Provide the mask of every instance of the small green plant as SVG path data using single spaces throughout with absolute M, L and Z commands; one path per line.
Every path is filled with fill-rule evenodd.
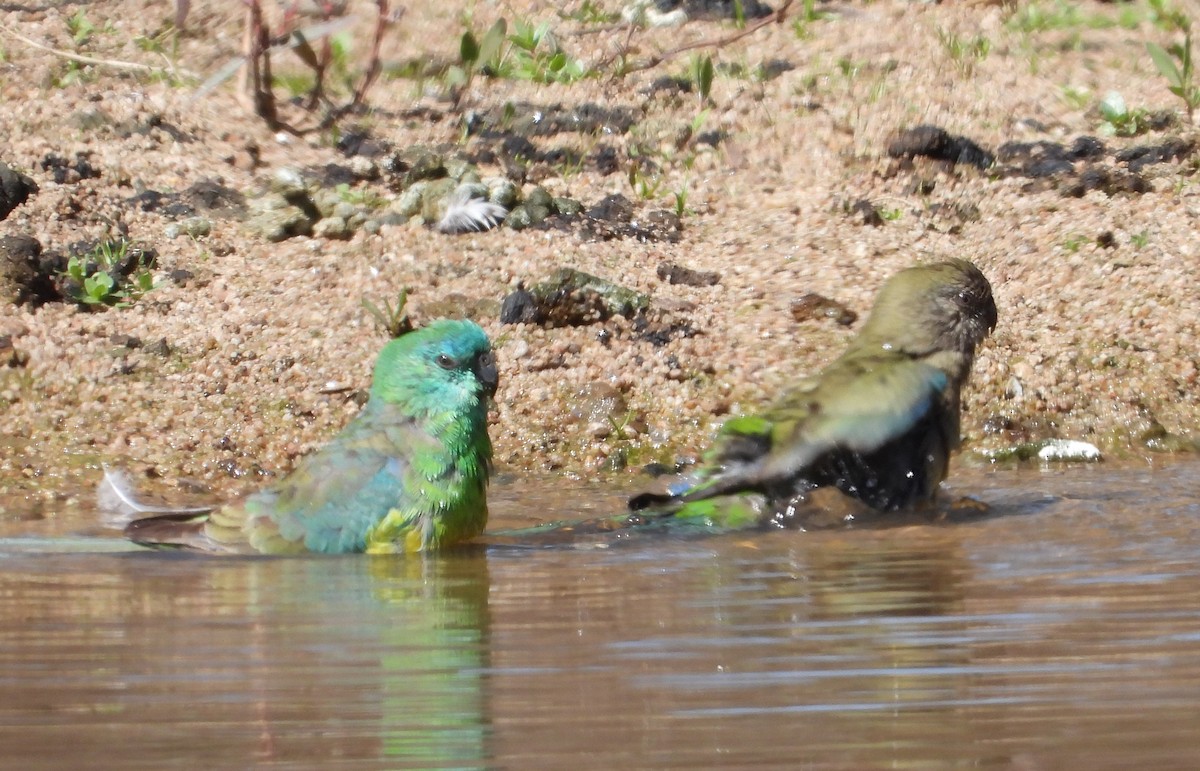
M 674 211 L 677 217 L 682 219 L 687 210 L 688 191 L 686 184 L 672 194 L 674 201 Z
M 568 56 L 561 48 L 552 33 L 548 22 L 536 25 L 518 18 L 514 23 L 514 32 L 509 37 L 514 53 L 513 77 L 539 83 L 569 83 L 582 78 L 586 73 L 586 67 L 578 60 Z
M 1200 89 L 1194 81 L 1190 19 L 1179 13 L 1175 18 L 1176 25 L 1183 34 L 1183 41 L 1170 45 L 1166 50 L 1154 43 L 1146 42 L 1146 48 L 1160 74 L 1167 80 L 1169 91 L 1179 97 L 1184 103 L 1189 122 L 1191 122 L 1195 109 L 1200 103 Z
M 830 15 L 816 9 L 816 0 L 803 0 L 801 12 L 792 22 L 792 29 L 797 39 L 804 40 L 810 38 L 813 34 L 810 27 L 813 23 L 827 18 Z
M 507 28 L 506 20 L 502 18 L 497 20 L 482 38 L 478 39 L 470 29 L 466 30 L 460 38 L 459 65 L 451 66 L 447 71 L 445 77 L 447 85 L 457 94 L 465 93 L 476 73 L 495 76 L 499 74 Z
M 690 78 L 696 87 L 699 102 L 702 107 L 710 101 L 711 89 L 714 76 L 714 69 L 711 57 L 707 55 L 693 55 L 690 60 L 689 67 Z
M 1077 4 L 1061 0 L 1057 0 L 1048 6 L 1035 0 L 1025 4 L 1009 19 L 1008 26 L 1016 31 L 1031 34 L 1054 30 L 1065 30 L 1102 24 L 1086 19 Z
M 95 26 L 88 20 L 81 7 L 71 16 L 66 19 L 66 24 L 68 32 L 71 36 L 74 43 L 77 47 L 85 44 L 92 36 L 96 30 Z
M 477 38 L 469 28 L 460 39 L 460 63 L 446 71 L 446 83 L 460 93 L 466 90 L 475 74 L 481 74 L 490 77 L 528 80 L 538 83 L 570 83 L 589 75 L 586 65 L 562 51 L 547 22 L 537 25 L 517 18 L 509 35 L 506 19 L 496 21 L 482 38 Z
M 843 56 L 838 59 L 836 63 L 836 67 L 842 76 L 851 81 L 855 79 L 861 70 L 863 65 L 847 56 Z
M 1083 245 L 1088 243 L 1092 240 L 1082 235 L 1074 234 L 1069 236 L 1064 240 L 1063 245 L 1066 250 L 1071 253 L 1077 253 Z
M 394 305 L 385 298 L 382 310 L 370 300 L 364 297 L 361 301 L 362 306 L 373 320 L 378 328 L 385 332 L 390 338 L 397 338 L 413 330 L 413 325 L 408 315 L 406 307 L 408 288 L 404 287 L 399 290 L 396 301 Z
M 1150 21 L 1159 28 L 1168 31 L 1180 31 L 1180 20 L 1187 20 L 1186 16 L 1171 5 L 1170 0 L 1148 0 L 1147 5 L 1149 11 L 1147 15 Z
M 1079 88 L 1067 85 L 1061 88 L 1061 94 L 1064 101 L 1072 108 L 1078 110 L 1084 109 L 1091 104 L 1092 98 L 1091 92 L 1085 88 Z
M 132 302 L 153 289 L 153 279 L 148 262 L 140 253 L 136 261 L 130 265 L 130 242 L 124 239 L 103 241 L 88 253 L 70 256 L 64 274 L 73 288 L 71 296 L 76 302 L 89 307 L 126 307 Z
M 991 42 L 985 35 L 978 35 L 970 39 L 962 38 L 956 33 L 938 26 L 936 30 L 937 36 L 949 58 L 953 61 L 962 74 L 968 74 L 974 69 L 974 63 L 986 59 L 991 49 Z
M 644 172 L 640 159 L 634 158 L 630 164 L 628 174 L 628 181 L 634 192 L 643 200 L 650 200 L 657 197 L 663 184 L 662 174 Z
M 50 77 L 50 84 L 56 88 L 65 88 L 76 83 L 86 82 L 94 78 L 94 71 L 89 67 L 85 66 L 74 60 L 67 60 L 63 65 L 62 71 L 54 74 Z
M 620 14 L 612 12 L 607 12 L 597 3 L 592 0 L 584 0 L 578 9 L 570 13 L 559 11 L 560 18 L 571 20 L 583 24 L 610 24 L 620 20 Z
M 1149 241 L 1149 234 L 1145 230 L 1139 233 L 1131 235 L 1130 240 L 1131 244 L 1137 249 L 1145 248 Z
M 885 221 L 891 222 L 899 220 L 903 215 L 903 211 L 899 208 L 879 207 L 877 211 L 881 218 Z
M 1128 136 L 1134 136 L 1147 131 L 1147 111 L 1140 108 L 1130 109 L 1119 92 L 1113 91 L 1108 93 L 1098 106 L 1103 121 L 1100 127 L 1100 132 L 1107 135 Z

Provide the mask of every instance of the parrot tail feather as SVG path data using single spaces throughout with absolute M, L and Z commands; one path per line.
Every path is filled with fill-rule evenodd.
M 104 522 L 111 527 L 124 527 L 136 518 L 150 515 L 179 514 L 193 516 L 211 511 L 213 507 L 189 507 L 183 508 L 150 504 L 138 497 L 127 472 L 123 470 L 105 467 L 103 477 L 97 489 L 96 496 L 97 504 Z
M 210 552 L 233 551 L 226 545 L 218 543 L 207 534 L 205 527 L 208 520 L 208 513 L 198 513 L 176 512 L 135 520 L 127 524 L 124 529 L 125 537 L 137 544 L 148 547 L 186 549 Z

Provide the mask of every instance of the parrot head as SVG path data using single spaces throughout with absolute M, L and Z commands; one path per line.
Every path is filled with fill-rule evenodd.
M 372 400 L 401 404 L 415 414 L 442 412 L 458 414 L 485 406 L 496 392 L 499 380 L 495 358 L 485 332 L 474 321 L 442 319 L 390 341 L 377 358 L 370 392 Z
M 890 278 L 881 289 L 870 316 L 861 333 L 861 338 L 871 344 L 919 356 L 941 351 L 958 353 L 969 358 L 997 324 L 997 310 L 989 281 L 973 263 L 960 259 L 953 259 L 945 262 L 916 266 L 901 271 Z

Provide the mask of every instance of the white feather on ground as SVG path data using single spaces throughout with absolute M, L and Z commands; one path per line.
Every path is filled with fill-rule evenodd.
M 97 487 L 96 500 L 104 523 L 113 527 L 122 527 L 138 517 L 172 513 L 204 513 L 212 510 L 213 506 L 195 507 L 178 507 L 151 505 L 139 499 L 127 473 L 122 470 L 105 467 L 103 478 Z
M 460 187 L 451 194 L 445 214 L 437 224 L 436 228 L 439 232 L 451 234 L 486 231 L 498 226 L 509 212 L 502 206 L 480 198 L 473 198 L 471 190 Z

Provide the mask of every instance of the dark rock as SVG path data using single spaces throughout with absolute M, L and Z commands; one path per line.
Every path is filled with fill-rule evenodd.
M 501 143 L 501 153 L 510 157 L 530 161 L 541 160 L 541 154 L 538 148 L 526 136 L 512 135 L 506 137 Z
M 672 212 L 665 210 L 652 210 L 635 219 L 634 204 L 621 194 L 614 194 L 606 197 L 587 210 L 582 220 L 583 231 L 587 234 L 605 240 L 620 238 L 633 238 L 643 241 L 664 241 L 675 242 L 679 240 L 682 228 L 681 220 Z
M 1100 190 L 1110 197 L 1122 193 L 1141 195 L 1152 189 L 1148 181 L 1139 174 L 1101 167 L 1095 167 L 1086 170 L 1075 179 L 1068 180 L 1060 189 L 1063 195 L 1069 197 L 1081 197 L 1093 190 Z
M 163 115 L 155 113 L 148 116 L 143 120 L 132 120 L 119 122 L 113 126 L 113 131 L 119 138 L 126 138 L 136 135 L 145 136 L 162 140 L 155 135 L 160 132 L 169 136 L 172 141 L 183 144 L 195 142 L 194 137 L 165 120 Z
M 62 299 L 53 281 L 42 265 L 42 246 L 38 240 L 28 235 L 14 235 L 0 238 L 0 303 L 18 305 L 28 303 L 37 305 Z
M 328 163 L 322 166 L 305 169 L 306 176 L 314 179 L 321 188 L 334 188 L 341 184 L 352 185 L 359 181 L 359 176 L 347 165 L 332 163 Z
M 1112 231 L 1102 231 L 1097 237 L 1096 242 L 1101 248 L 1110 249 L 1115 248 L 1117 244 L 1115 236 Z
M 1068 151 L 1068 155 L 1072 158 L 1077 160 L 1102 158 L 1106 151 L 1105 145 L 1098 139 L 1089 135 L 1081 135 L 1075 139 Z
M 117 333 L 110 336 L 109 340 L 113 345 L 129 349 L 137 349 L 143 347 L 143 341 L 139 338 L 135 336 L 122 333 Z
M 709 286 L 717 284 L 720 280 L 720 274 L 712 271 L 699 271 L 681 266 L 673 262 L 666 261 L 659 264 L 657 268 L 657 276 L 670 284 L 679 284 L 691 286 Z
M 590 135 L 606 134 L 621 135 L 627 133 L 638 119 L 638 112 L 631 108 L 588 103 L 566 106 L 560 103 L 545 104 L 517 101 L 479 113 L 475 129 L 480 136 L 491 139 L 514 136 L 529 137 L 546 137 L 566 132 Z M 529 160 L 541 160 L 536 152 L 525 156 Z
M 335 143 L 335 148 L 345 156 L 350 157 L 357 155 L 359 149 L 369 136 L 369 132 L 362 130 L 350 130 L 339 136 Z
M 1076 138 L 1069 147 L 1051 141 L 1023 142 L 1009 142 L 1001 145 L 996 154 L 999 160 L 1015 164 L 1015 168 L 1008 171 L 1007 174 L 1039 179 L 1057 175 L 1074 173 L 1076 161 L 1091 160 L 1103 157 L 1105 153 L 1105 147 L 1101 141 L 1091 136 L 1084 135 Z
M 645 96 L 654 96 L 664 92 L 670 94 L 690 94 L 693 90 L 693 81 L 689 78 L 674 76 L 659 76 L 641 91 Z
M 649 297 L 595 276 L 569 268 L 560 268 L 548 279 L 527 290 L 521 285 L 505 299 L 501 307 L 501 322 L 506 323 L 538 323 L 549 327 L 580 326 L 606 320 L 617 315 L 632 318 L 644 312 L 649 306 Z
M 574 217 L 580 215 L 583 210 L 583 206 L 579 201 L 566 197 L 561 196 L 552 198 L 552 211 L 557 214 L 563 217 Z
M 171 355 L 172 349 L 165 338 L 160 338 L 159 340 L 151 342 L 144 347 L 144 352 L 165 358 Z
M 849 206 L 847 210 L 847 214 L 856 214 L 860 216 L 863 224 L 873 227 L 881 227 L 885 222 L 878 208 L 867 199 L 860 199 Z
M 1074 159 L 1066 148 L 1057 143 L 1045 141 L 1037 142 L 1009 142 L 1002 145 L 997 149 L 996 155 L 1001 161 L 1014 162 L 1018 165 L 1016 171 L 1019 175 L 1034 178 L 1041 178 L 1074 171 Z
M 890 142 L 887 151 L 889 156 L 899 158 L 912 158 L 916 156 L 922 156 L 955 164 L 966 164 L 985 169 L 993 164 L 995 159 L 992 154 L 968 138 L 951 134 L 940 127 L 929 125 L 920 125 L 916 127 L 900 131 Z
M 195 276 L 193 272 L 186 269 L 179 268 L 171 270 L 167 277 L 175 284 L 179 286 L 187 286 L 190 281 L 194 279 Z
M 537 300 L 525 287 L 523 283 L 518 283 L 517 289 L 506 296 L 501 305 L 500 320 L 502 324 L 531 323 L 537 323 L 539 319 L 539 312 Z
M 613 222 L 627 222 L 632 218 L 634 209 L 631 201 L 621 194 L 613 194 L 606 197 L 587 210 L 586 216 L 592 219 Z
M 620 160 L 617 150 L 613 146 L 607 145 L 599 145 L 591 155 L 591 161 L 597 172 L 603 176 L 607 176 L 620 170 Z
M 1191 155 L 1195 148 L 1195 142 L 1176 137 L 1168 139 L 1159 145 L 1141 145 L 1128 148 L 1117 153 L 1115 159 L 1119 162 L 1126 162 L 1130 171 L 1137 172 L 1150 165 L 1183 159 Z
M 84 179 L 98 178 L 101 174 L 90 162 L 87 153 L 77 151 L 73 161 L 53 153 L 49 153 L 44 156 L 40 164 L 43 170 L 50 172 L 52 180 L 58 184 L 76 183 Z
M 247 205 L 245 195 L 223 184 L 221 180 L 212 178 L 202 178 L 188 187 L 181 195 L 181 200 L 198 210 L 204 211 L 217 218 L 241 219 L 246 215 Z
M 857 320 L 857 313 L 835 300 L 810 292 L 793 301 L 790 306 L 790 311 L 794 319 L 801 322 L 811 320 L 831 319 L 836 323 L 843 326 L 849 326 Z
M 130 205 L 146 212 L 157 212 L 172 218 L 189 217 L 195 214 L 195 209 L 190 205 L 182 200 L 182 195 L 174 193 L 164 193 L 156 190 L 146 189 L 126 201 Z
M 647 342 L 656 347 L 664 346 L 672 340 L 680 338 L 691 338 L 701 334 L 688 320 L 668 320 L 652 318 L 643 315 L 634 318 L 633 329 L 636 339 Z M 671 368 L 678 368 L 677 360 Z
M 394 153 L 382 162 L 383 171 L 390 177 L 389 184 L 395 189 L 405 189 L 417 181 L 441 179 L 448 176 L 443 156 L 425 147 L 417 145 Z
M 730 135 L 727 131 L 719 129 L 702 132 L 695 137 L 694 144 L 698 146 L 703 145 L 707 145 L 715 148 Z
M 0 160 L 0 221 L 6 219 L 9 213 L 28 199 L 31 194 L 38 192 L 38 187 L 30 177 L 14 170 Z

